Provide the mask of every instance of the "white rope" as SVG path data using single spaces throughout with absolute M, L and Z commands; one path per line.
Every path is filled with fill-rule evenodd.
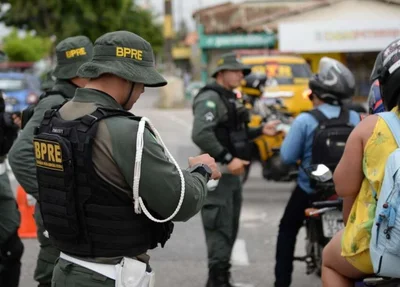
M 135 212 L 136 214 L 140 214 L 142 210 L 147 217 L 151 220 L 155 222 L 162 223 L 169 221 L 174 218 L 179 211 L 182 205 L 185 193 L 185 180 L 182 171 L 177 163 L 162 140 L 159 133 L 149 119 L 145 117 L 142 117 L 139 123 L 139 126 L 137 134 L 136 150 L 136 154 L 134 170 L 133 187 L 133 196 Z M 146 122 L 148 123 L 151 129 L 154 133 L 156 137 L 157 142 L 163 146 L 166 154 L 172 162 L 177 168 L 180 176 L 181 184 L 181 193 L 179 201 L 177 207 L 170 217 L 163 220 L 157 219 L 152 216 L 145 206 L 142 199 L 139 194 L 139 185 L 141 173 L 141 166 L 144 143 L 143 137 L 145 129 Z

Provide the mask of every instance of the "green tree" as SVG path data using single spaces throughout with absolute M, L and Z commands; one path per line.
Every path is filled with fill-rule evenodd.
M 0 0 L 0 3 L 7 3 L 11 5 L 11 8 L 3 13 L 0 18 L 8 26 L 14 26 L 26 30 L 32 30 L 36 31 L 38 35 L 47 37 L 55 35 L 58 42 L 67 37 L 79 35 L 85 35 L 93 41 L 100 36 L 105 33 L 118 30 L 127 30 L 139 34 L 153 45 L 155 51 L 159 51 L 162 46 L 163 39 L 161 27 L 155 24 L 151 12 L 141 9 L 131 0 L 76 0 L 72 1 L 48 0 L 10 0 L 8 1 Z
M 34 36 L 28 33 L 25 37 L 20 37 L 16 29 L 13 29 L 10 34 L 3 38 L 3 50 L 7 56 L 9 61 L 24 61 L 31 62 L 37 61 L 41 59 L 45 56 L 49 54 L 52 44 L 51 40 L 47 37 Z

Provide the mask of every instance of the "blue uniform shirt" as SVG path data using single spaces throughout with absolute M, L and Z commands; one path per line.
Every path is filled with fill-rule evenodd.
M 314 132 L 318 125 L 317 120 L 311 115 L 307 113 L 302 113 L 296 117 L 296 118 L 293 122 L 289 132 L 286 136 L 281 148 L 281 159 L 287 164 L 294 164 L 299 160 L 301 160 L 303 166 L 306 167 L 310 165 L 312 153 L 312 147 L 314 135 Z M 327 118 L 331 118 L 338 117 L 340 112 L 340 108 L 341 107 L 327 104 L 323 104 L 317 107 Z M 301 189 L 310 194 L 313 190 L 310 186 L 309 178 L 304 171 L 300 167 L 297 182 Z M 358 113 L 354 111 L 350 111 L 350 123 L 357 125 L 360 121 L 360 117 Z

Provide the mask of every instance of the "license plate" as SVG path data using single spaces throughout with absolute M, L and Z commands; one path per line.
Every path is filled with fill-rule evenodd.
M 328 211 L 322 215 L 322 221 L 323 231 L 324 237 L 328 238 L 332 238 L 337 232 L 344 228 L 344 225 L 342 213 L 338 210 L 331 210 L 333 211 Z

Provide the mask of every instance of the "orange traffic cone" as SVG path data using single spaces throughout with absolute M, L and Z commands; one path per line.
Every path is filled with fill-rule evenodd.
M 36 224 L 34 218 L 34 211 L 36 202 L 34 198 L 26 193 L 20 184 L 17 188 L 17 198 L 18 208 L 20 212 L 21 216 L 21 222 L 20 226 L 18 230 L 18 234 L 20 238 L 36 238 L 37 236 Z

